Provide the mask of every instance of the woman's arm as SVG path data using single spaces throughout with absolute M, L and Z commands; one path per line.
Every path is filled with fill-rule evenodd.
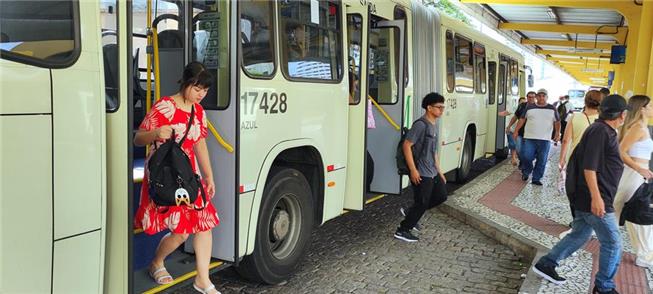
M 156 140 L 161 139 L 166 140 L 170 138 L 172 134 L 172 128 L 168 125 L 149 131 L 142 130 L 138 130 L 132 142 L 137 146 L 141 147 L 150 144 Z
M 571 150 L 568 150 L 572 139 L 573 129 L 573 123 L 571 123 L 573 119 L 574 118 L 571 118 L 565 129 L 563 136 L 560 154 L 559 164 L 560 168 L 564 168 L 566 164 L 566 156 L 567 152 L 571 152 Z
M 213 179 L 213 175 L 209 157 L 207 145 L 204 138 L 198 141 L 194 146 L 194 150 L 198 160 L 199 165 L 203 178 L 206 182 L 207 190 L 209 197 L 213 196 L 215 191 L 215 187 Z

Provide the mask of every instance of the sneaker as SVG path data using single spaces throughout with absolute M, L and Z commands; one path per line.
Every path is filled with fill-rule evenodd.
M 637 266 L 646 268 L 653 269 L 653 263 L 650 263 L 643 259 L 639 257 L 637 257 L 635 263 Z
M 592 291 L 592 294 L 620 294 L 614 288 L 607 291 L 600 291 L 597 287 L 596 285 L 595 285 Z
M 528 175 L 522 174 L 521 178 L 523 182 L 524 181 L 527 181 L 529 177 Z
M 397 239 L 399 239 L 408 242 L 416 242 L 420 239 L 415 236 L 409 231 L 402 230 L 400 229 L 396 229 L 398 230 L 394 233 L 394 237 Z
M 532 184 L 535 185 L 542 186 L 543 184 L 542 182 L 538 180 L 536 180 L 532 181 Z
M 532 268 L 534 272 L 543 278 L 557 285 L 563 285 L 566 281 L 567 280 L 559 276 L 555 270 L 555 267 L 549 266 L 543 266 L 538 263 L 537 263 Z
M 413 227 L 413 231 L 414 230 L 418 232 L 419 232 L 423 229 L 422 228 L 419 224 L 417 224 Z M 406 217 L 406 213 L 403 207 L 401 209 L 400 207 L 400 212 L 403 217 Z

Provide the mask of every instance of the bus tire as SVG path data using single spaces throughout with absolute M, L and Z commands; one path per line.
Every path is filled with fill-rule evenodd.
M 271 171 L 275 173 L 269 178 L 265 188 L 257 225 L 254 250 L 252 254 L 244 257 L 237 270 L 241 275 L 250 280 L 274 285 L 284 283 L 295 270 L 308 248 L 314 221 L 314 209 L 312 193 L 308 182 L 302 173 L 295 169 L 289 168 L 283 168 Z
M 474 148 L 472 140 L 472 136 L 470 132 L 467 132 L 465 138 L 461 160 L 461 165 L 456 171 L 456 182 L 463 183 L 467 181 L 469 177 L 471 169 L 471 166 L 473 159 Z

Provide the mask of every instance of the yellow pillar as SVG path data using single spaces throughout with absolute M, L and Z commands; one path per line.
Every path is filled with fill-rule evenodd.
M 614 78 L 612 84 L 610 88 L 610 92 L 613 93 L 617 94 L 622 93 L 621 89 L 622 71 L 621 72 L 622 65 L 615 65 L 614 68 L 614 73 L 615 71 Z
M 653 97 L 653 30 L 649 24 L 648 30 L 650 39 L 649 40 L 650 45 L 647 49 L 649 54 L 648 71 L 647 94 L 649 97 Z M 653 4 L 649 1 L 644 1 L 643 11 L 643 15 L 648 15 L 650 19 L 653 12 Z
M 640 17 L 638 38 L 636 39 L 637 49 L 633 82 L 633 92 L 636 94 L 642 94 L 646 92 L 649 73 L 650 62 L 651 54 L 650 55 L 651 47 L 650 47 L 653 37 L 653 3 L 650 1 L 643 1 L 642 11 Z
M 622 82 L 621 95 L 628 99 L 634 92 L 634 84 L 635 70 L 637 66 L 637 60 L 638 38 L 640 29 L 639 25 L 641 21 L 641 12 L 639 13 L 631 13 L 626 16 L 628 23 L 637 24 L 629 27 L 626 52 L 626 61 L 622 68 L 623 75 L 621 80 Z

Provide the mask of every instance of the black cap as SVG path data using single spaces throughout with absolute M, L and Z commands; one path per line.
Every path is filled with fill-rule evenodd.
M 622 112 L 629 109 L 625 98 L 619 95 L 614 94 L 606 97 L 602 99 L 601 103 L 599 108 L 601 112 L 606 113 L 614 114 Z

